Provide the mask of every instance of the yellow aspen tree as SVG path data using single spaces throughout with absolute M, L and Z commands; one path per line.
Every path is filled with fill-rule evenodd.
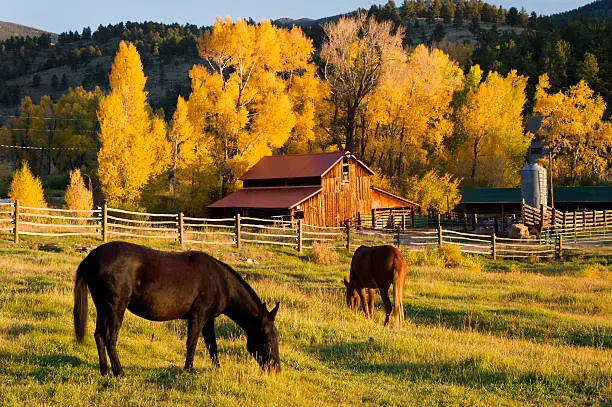
M 73 210 L 91 210 L 93 207 L 93 197 L 92 192 L 86 186 L 79 168 L 72 170 L 69 174 L 69 184 L 66 189 L 65 194 L 65 208 Z M 77 213 L 77 216 L 86 217 L 90 216 L 86 213 Z
M 604 181 L 607 173 L 612 167 L 610 156 L 610 150 L 612 146 L 612 135 L 609 123 L 602 121 L 606 106 L 601 96 L 595 94 L 584 80 L 569 88 L 566 92 L 548 93 L 550 86 L 547 74 L 540 76 L 535 96 L 534 114 L 545 116 L 542 127 L 538 134 L 548 143 L 554 158 L 554 167 L 555 175 L 560 177 L 560 181 L 572 185 L 576 185 L 583 182 Z
M 430 170 L 421 177 L 414 176 L 409 178 L 407 192 L 407 196 L 420 205 L 421 210 L 427 213 L 431 213 L 435 212 L 439 213 L 452 211 L 454 207 L 460 203 L 462 194 L 461 196 L 459 185 L 461 180 L 454 177 L 450 174 L 446 173 L 439 176 L 435 170 Z
M 30 170 L 28 163 L 24 161 L 21 165 L 21 168 L 16 171 L 11 182 L 8 195 L 11 201 L 19 200 L 20 205 L 41 208 L 46 208 L 47 206 L 44 196 L 41 180 L 34 176 Z
M 109 204 L 129 208 L 137 208 L 141 199 L 143 188 L 150 180 L 164 171 L 168 165 L 170 148 L 166 138 L 166 130 L 163 120 L 154 116 L 146 100 L 147 94 L 144 90 L 146 80 L 139 55 L 134 45 L 122 41 L 114 60 L 109 77 L 111 92 L 101 100 L 97 114 L 100 125 L 99 139 L 101 146 L 98 156 L 98 174 L 102 190 Z
M 464 133 L 465 141 L 455 157 L 455 172 L 468 178 L 472 184 L 494 187 L 513 186 L 519 182 L 519 171 L 524 162 L 524 158 L 531 137 L 523 133 L 522 112 L 526 100 L 525 91 L 527 79 L 511 71 L 506 77 L 491 71 L 477 89 L 468 91 L 463 105 L 459 107 L 457 114 L 458 131 Z
M 312 52 L 312 44 L 299 29 L 288 30 L 275 27 L 265 19 L 258 25 L 249 25 L 240 18 L 234 24 L 230 18 L 217 19 L 212 29 L 205 34 L 199 43 L 200 54 L 207 66 L 194 66 L 190 72 L 192 91 L 189 98 L 189 118 L 198 135 L 199 143 L 205 147 L 216 166 L 222 196 L 233 189 L 236 179 L 261 158 L 284 145 L 290 137 L 299 117 L 301 121 L 300 137 L 310 134 L 305 127 L 313 126 L 311 111 L 314 98 L 309 96 L 305 89 L 310 89 L 297 77 L 313 74 L 309 63 Z
M 387 156 L 382 162 L 386 173 L 395 174 L 399 182 L 403 183 L 406 174 L 420 173 L 431 166 L 431 162 L 442 154 L 442 141 L 452 134 L 453 124 L 451 119 L 453 94 L 463 86 L 463 73 L 456 63 L 440 50 L 434 49 L 430 51 L 424 46 L 420 45 L 411 53 L 407 59 L 390 64 L 377 87 L 368 100 L 368 108 L 366 112 L 366 120 L 369 131 L 374 134 L 370 137 L 362 137 L 363 143 L 360 149 L 364 152 L 364 156 Z
M 177 102 L 176 110 L 173 115 L 172 126 L 169 135 L 171 150 L 170 181 L 171 194 L 173 198 L 173 204 L 176 209 L 177 203 L 177 196 L 179 193 L 180 184 L 185 181 L 185 171 L 196 163 L 198 155 L 198 144 L 197 135 L 191 123 L 188 119 L 188 105 L 184 98 L 179 96 Z

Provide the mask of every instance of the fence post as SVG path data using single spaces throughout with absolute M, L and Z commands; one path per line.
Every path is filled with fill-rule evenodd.
M 238 212 L 235 216 L 235 229 L 236 237 L 235 235 L 236 241 L 236 246 L 239 250 L 241 247 L 241 218 L 239 213 Z
M 415 222 L 415 214 L 414 207 L 411 207 L 411 224 L 412 228 L 414 228 L 416 227 Z
M 179 244 L 182 248 L 183 245 L 184 237 L 184 222 L 183 217 L 184 215 L 181 211 L 178 215 L 178 234 Z
M 492 235 L 492 256 L 493 260 L 496 260 L 497 258 L 497 250 L 496 235 L 494 232 Z
M 375 209 L 372 209 L 371 212 L 371 216 L 372 228 L 376 228 L 376 213 Z
M 303 239 L 303 228 L 302 219 L 298 219 L 297 223 L 298 227 L 297 243 L 297 247 L 298 253 L 301 253 L 302 251 Z
M 406 214 L 402 214 L 401 217 L 402 215 L 401 222 L 401 227 L 404 231 L 406 228 Z
M 607 209 L 604 209 L 603 214 L 604 231 L 604 235 L 606 233 L 607 229 Z
M 346 230 L 345 228 L 346 234 L 346 248 L 349 252 L 350 250 L 351 239 L 350 232 L 350 221 L 347 221 L 346 224 Z
M 593 224 L 593 228 L 596 228 L 597 227 L 596 216 L 597 216 L 596 214 L 596 210 L 592 210 Z
M 584 208 L 582 211 L 582 230 L 586 230 L 586 211 Z
M 437 228 L 438 234 L 438 247 L 442 247 L 443 241 L 443 233 L 442 229 L 438 224 L 438 230 Z
M 553 206 L 552 211 L 551 227 L 554 229 L 556 229 L 556 210 Z
M 540 231 L 541 233 L 544 228 L 545 216 L 545 205 L 543 204 L 541 204 L 540 209 Z
M 17 243 L 19 242 L 19 200 L 15 200 L 14 205 L 14 242 Z
M 399 249 L 401 242 L 401 228 L 398 226 L 396 230 L 396 245 Z
M 526 227 L 527 225 L 525 217 L 525 201 L 526 200 L 522 199 L 521 204 L 521 218 L 522 222 Z
M 560 260 L 563 256 L 563 235 L 558 235 L 558 251 L 557 255 Z
M 107 209 L 107 205 L 106 201 L 103 205 L 102 212 L 102 238 L 103 242 L 107 242 L 108 238 L 108 220 Z
M 567 227 L 567 212 L 563 212 L 563 222 L 562 227 L 563 233 L 564 233 Z

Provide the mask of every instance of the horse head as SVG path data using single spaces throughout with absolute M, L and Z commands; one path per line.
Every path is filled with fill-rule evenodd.
M 346 288 L 346 300 L 347 306 L 354 310 L 358 308 L 360 304 L 360 298 L 357 291 L 353 285 L 344 276 L 344 284 Z
M 267 310 L 265 302 L 260 307 L 259 319 L 260 325 L 252 332 L 247 335 L 247 350 L 257 361 L 263 370 L 280 372 L 281 368 L 278 345 L 279 347 L 278 332 L 274 324 L 275 317 L 279 307 L 280 303 L 277 303 L 275 307 L 270 311 Z

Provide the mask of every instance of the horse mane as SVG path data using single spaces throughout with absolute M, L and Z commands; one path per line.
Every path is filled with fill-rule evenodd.
M 232 275 L 236 278 L 239 283 L 240 283 L 256 302 L 258 305 L 262 305 L 263 303 L 252 287 L 245 281 L 243 277 L 230 266 L 222 261 L 215 258 L 211 256 L 208 256 L 222 266 Z

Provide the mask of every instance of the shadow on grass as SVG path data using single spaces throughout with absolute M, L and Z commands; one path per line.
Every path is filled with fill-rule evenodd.
M 8 369 L 12 365 L 18 365 L 20 369 L 11 369 L 12 376 L 17 379 L 30 377 L 41 383 L 46 383 L 52 381 L 64 381 L 73 379 L 75 374 L 79 374 L 79 370 L 73 368 L 83 366 L 89 369 L 93 369 L 98 370 L 98 366 L 87 363 L 78 357 L 71 355 L 60 354 L 56 355 L 16 355 L 4 352 L 0 352 L 0 365 Z
M 539 342 L 555 343 L 565 345 L 612 348 L 612 338 L 606 330 L 595 327 L 577 325 L 572 327 L 564 326 L 563 322 L 549 316 L 518 309 L 507 309 L 480 311 L 466 310 L 453 310 L 416 305 L 409 306 L 405 303 L 405 319 L 410 320 L 416 324 L 439 326 L 457 330 L 478 332 L 516 339 L 524 339 Z
M 603 384 L 596 381 L 587 380 L 583 377 L 573 377 L 562 372 L 543 374 L 535 370 L 522 371 L 512 366 L 506 365 L 502 362 L 489 360 L 486 355 L 473 354 L 460 359 L 435 362 L 372 363 L 368 361 L 373 355 L 385 353 L 383 345 L 372 340 L 361 342 L 329 344 L 308 348 L 306 351 L 326 364 L 331 368 L 345 370 L 368 375 L 377 374 L 384 374 L 396 377 L 398 380 L 416 382 L 428 381 L 438 383 L 467 386 L 477 388 L 514 389 L 521 388 L 521 392 L 529 388 L 539 391 L 544 390 L 548 393 L 554 392 L 584 394 L 593 397 L 601 396 L 605 391 Z

